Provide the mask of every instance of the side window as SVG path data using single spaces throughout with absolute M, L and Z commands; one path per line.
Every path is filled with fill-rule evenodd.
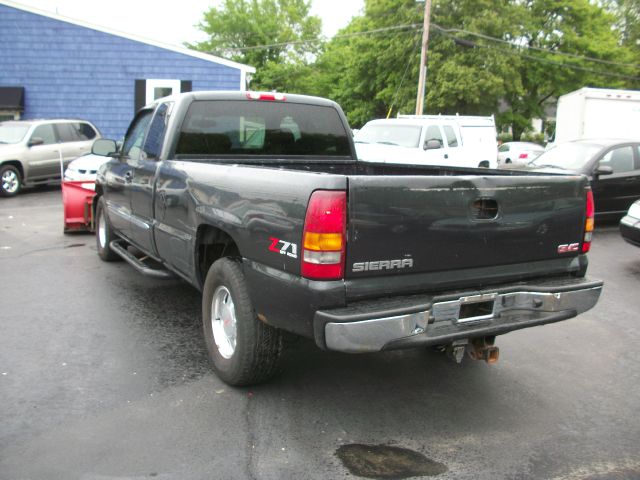
M 148 158 L 158 158 L 164 138 L 170 109 L 170 104 L 166 103 L 162 103 L 157 109 L 151 122 L 143 150 L 146 154 Z
M 58 143 L 56 137 L 52 124 L 44 124 L 35 128 L 35 129 L 31 137 L 31 139 L 37 138 L 41 138 L 44 142 L 45 145 Z
M 444 128 L 444 133 L 446 137 L 447 141 L 449 147 L 458 147 L 458 140 L 457 138 L 454 129 L 450 126 L 446 125 L 442 128 Z
M 128 130 L 125 138 L 122 150 L 122 154 L 132 159 L 138 159 L 142 152 L 142 145 L 147 127 L 150 123 L 153 112 L 153 110 L 144 110 L 139 113 Z
M 508 152 L 510 147 L 508 144 L 502 144 L 498 149 L 499 152 Z
M 428 142 L 435 140 L 440 141 L 441 149 L 444 144 L 443 139 L 441 133 L 439 125 L 433 125 L 428 127 L 427 126 L 425 137 L 425 149 Z
M 635 169 L 634 161 L 633 148 L 632 146 L 626 146 L 613 149 L 606 153 L 599 162 L 600 166 L 610 166 L 613 170 L 613 174 L 628 172 Z
M 54 125 L 56 129 L 61 142 L 75 142 L 81 140 L 77 134 L 71 123 L 58 123 Z
M 89 124 L 84 122 L 79 122 L 71 124 L 72 125 L 78 136 L 81 141 L 85 141 L 94 139 L 97 134 L 93 127 Z

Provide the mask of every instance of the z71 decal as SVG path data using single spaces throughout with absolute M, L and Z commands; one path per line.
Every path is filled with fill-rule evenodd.
M 289 242 L 279 239 L 273 237 L 269 237 L 272 243 L 269 247 L 270 251 L 286 255 L 293 258 L 297 258 L 297 244 Z

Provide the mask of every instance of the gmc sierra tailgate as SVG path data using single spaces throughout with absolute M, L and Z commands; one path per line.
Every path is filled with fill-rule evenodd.
M 473 279 L 469 272 L 501 269 L 515 279 L 532 266 L 549 264 L 576 265 L 584 235 L 587 180 L 580 176 L 529 175 L 523 176 L 501 175 L 467 176 L 349 176 L 348 240 L 346 268 L 346 280 L 369 278 L 383 281 L 404 276 L 445 272 L 449 278 L 457 275 L 458 287 L 463 277 Z

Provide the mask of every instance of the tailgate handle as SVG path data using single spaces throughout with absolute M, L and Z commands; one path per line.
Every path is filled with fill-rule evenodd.
M 471 206 L 471 211 L 473 219 L 482 220 L 492 220 L 497 218 L 499 210 L 498 202 L 494 199 L 490 198 L 479 198 L 474 200 Z

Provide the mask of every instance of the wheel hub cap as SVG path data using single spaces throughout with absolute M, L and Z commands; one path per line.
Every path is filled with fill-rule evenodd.
M 231 295 L 228 289 L 223 286 L 219 286 L 215 291 L 212 299 L 211 324 L 213 336 L 219 352 L 223 358 L 228 359 L 233 355 L 236 347 L 237 323 L 234 303 Z
M 17 191 L 19 184 L 18 175 L 13 171 L 10 170 L 5 172 L 2 176 L 2 187 L 5 192 L 10 193 L 14 193 Z

